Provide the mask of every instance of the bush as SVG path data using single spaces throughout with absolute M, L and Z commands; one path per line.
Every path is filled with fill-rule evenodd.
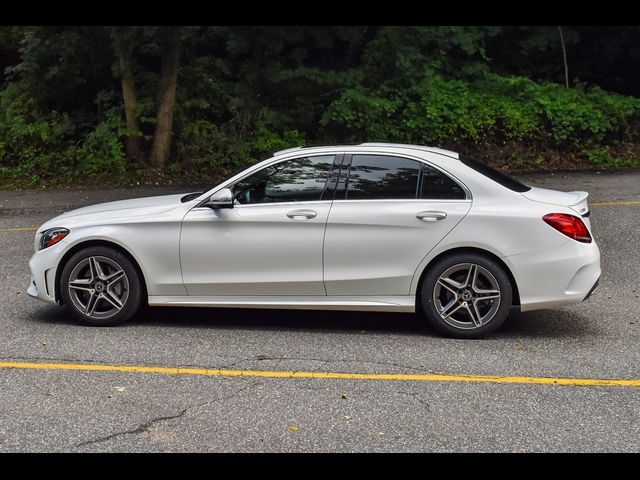
M 305 144 L 304 139 L 297 130 L 287 130 L 279 133 L 271 129 L 265 121 L 258 124 L 250 135 L 240 136 L 229 133 L 224 133 L 211 122 L 204 120 L 197 120 L 183 126 L 177 143 L 178 159 L 180 163 L 212 177 L 223 177 L 247 167 L 271 155 L 275 151 Z
M 609 93 L 595 87 L 588 89 L 582 87 L 567 89 L 560 85 L 551 83 L 537 83 L 522 77 L 503 77 L 487 72 L 474 79 L 447 79 L 433 69 L 427 69 L 419 80 L 401 89 L 393 88 L 383 84 L 369 90 L 359 84 L 348 88 L 328 108 L 321 121 L 329 133 L 336 137 L 346 136 L 349 141 L 371 140 L 452 146 L 466 145 L 472 148 L 496 146 L 518 142 L 548 149 L 583 154 L 588 149 L 598 145 L 601 150 L 589 150 L 588 159 L 596 165 L 611 164 L 602 154 L 607 147 L 621 142 L 638 141 L 640 122 L 640 99 Z
M 34 100 L 22 91 L 19 84 L 9 84 L 0 94 L 0 164 L 4 166 L 5 175 L 9 174 L 14 177 L 30 177 L 32 182 L 37 182 L 40 177 L 50 175 L 55 172 L 65 173 L 74 167 L 69 162 L 74 156 L 73 138 L 75 131 L 73 124 L 68 116 L 54 111 L 44 115 L 37 111 Z
M 85 137 L 77 151 L 79 170 L 82 174 L 92 174 L 108 172 L 108 173 L 120 175 L 124 174 L 126 170 L 125 155 L 122 141 L 126 128 L 121 119 L 120 113 L 118 109 L 113 109 L 108 112 L 104 121 Z
M 331 143 L 377 141 L 436 145 L 472 154 L 499 165 L 520 168 L 541 168 L 548 162 L 558 166 L 566 156 L 574 163 L 582 159 L 598 167 L 614 167 L 638 165 L 640 138 L 640 99 L 609 93 L 599 88 L 580 85 L 570 89 L 554 83 L 536 83 L 524 77 L 500 76 L 479 64 L 445 75 L 442 61 L 421 64 L 419 55 L 408 62 L 400 58 L 386 76 L 368 75 L 370 66 L 356 68 L 332 75 L 303 68 L 273 80 L 290 86 L 279 92 L 278 105 L 265 106 L 256 95 L 250 102 L 247 90 L 240 90 L 232 95 L 221 81 L 210 81 L 210 75 L 191 76 L 191 91 L 180 95 L 175 118 L 174 161 L 167 166 L 171 175 L 192 173 L 204 183 L 230 175 L 282 149 L 312 143 Z M 39 103 L 22 82 L 7 82 L 0 92 L 0 178 L 36 185 L 44 181 L 68 182 L 86 181 L 88 176 L 116 180 L 138 175 L 126 164 L 123 141 L 126 134 L 122 112 L 108 92 L 99 98 L 98 109 L 107 111 L 97 116 L 84 117 L 49 109 Z M 144 142 L 149 142 L 155 120 L 153 99 L 145 96 L 138 104 Z M 284 98 L 285 92 L 298 92 L 299 97 Z
M 250 162 L 250 152 L 246 142 L 234 142 L 231 137 L 223 134 L 214 123 L 204 120 L 199 120 L 183 125 L 176 143 L 177 157 L 180 164 L 199 172 L 215 175 L 224 175 L 235 167 Z
M 97 174 L 122 175 L 125 170 L 125 160 L 122 141 L 124 126 L 120 118 L 120 112 L 116 109 L 107 112 L 105 119 L 77 141 L 78 133 L 77 128 L 67 114 L 52 111 L 47 113 L 39 111 L 33 99 L 22 91 L 19 84 L 8 84 L 0 93 L 0 175 L 7 178 L 24 181 L 29 184 L 36 185 L 42 180 L 53 179 L 64 181 L 74 181 L 88 175 Z

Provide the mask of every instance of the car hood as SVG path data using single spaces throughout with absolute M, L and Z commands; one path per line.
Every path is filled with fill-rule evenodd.
M 46 222 L 39 230 L 43 230 L 52 227 L 64 227 L 66 223 L 89 217 L 93 220 L 99 222 L 103 220 L 114 218 L 126 218 L 160 213 L 170 210 L 182 204 L 180 200 L 185 194 L 182 194 L 148 197 L 103 203 L 88 206 L 66 212 Z

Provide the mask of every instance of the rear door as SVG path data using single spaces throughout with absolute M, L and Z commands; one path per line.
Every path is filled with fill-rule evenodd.
M 470 210 L 471 200 L 463 187 L 448 175 L 431 165 L 415 159 L 385 154 L 355 154 L 345 155 L 327 225 L 324 246 L 324 281 L 328 295 L 408 295 L 416 268 L 427 254 Z

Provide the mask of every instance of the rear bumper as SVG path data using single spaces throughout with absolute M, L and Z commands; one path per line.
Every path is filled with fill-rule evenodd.
M 582 243 L 570 240 L 559 247 L 503 258 L 514 274 L 520 295 L 521 311 L 528 311 L 582 302 L 588 298 L 595 289 L 601 274 L 600 257 L 600 251 L 595 241 L 589 244 Z
M 589 291 L 583 300 L 584 301 L 585 301 L 590 298 L 590 297 L 597 287 L 599 283 L 599 277 L 598 277 L 593 286 Z

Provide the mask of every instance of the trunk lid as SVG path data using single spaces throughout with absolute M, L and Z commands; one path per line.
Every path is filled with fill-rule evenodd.
M 581 191 L 564 192 L 554 190 L 535 187 L 531 187 L 529 191 L 521 193 L 524 196 L 533 201 L 546 204 L 567 207 L 576 212 L 577 216 L 578 214 L 591 232 L 591 227 L 589 219 L 590 212 L 587 200 L 589 192 Z

